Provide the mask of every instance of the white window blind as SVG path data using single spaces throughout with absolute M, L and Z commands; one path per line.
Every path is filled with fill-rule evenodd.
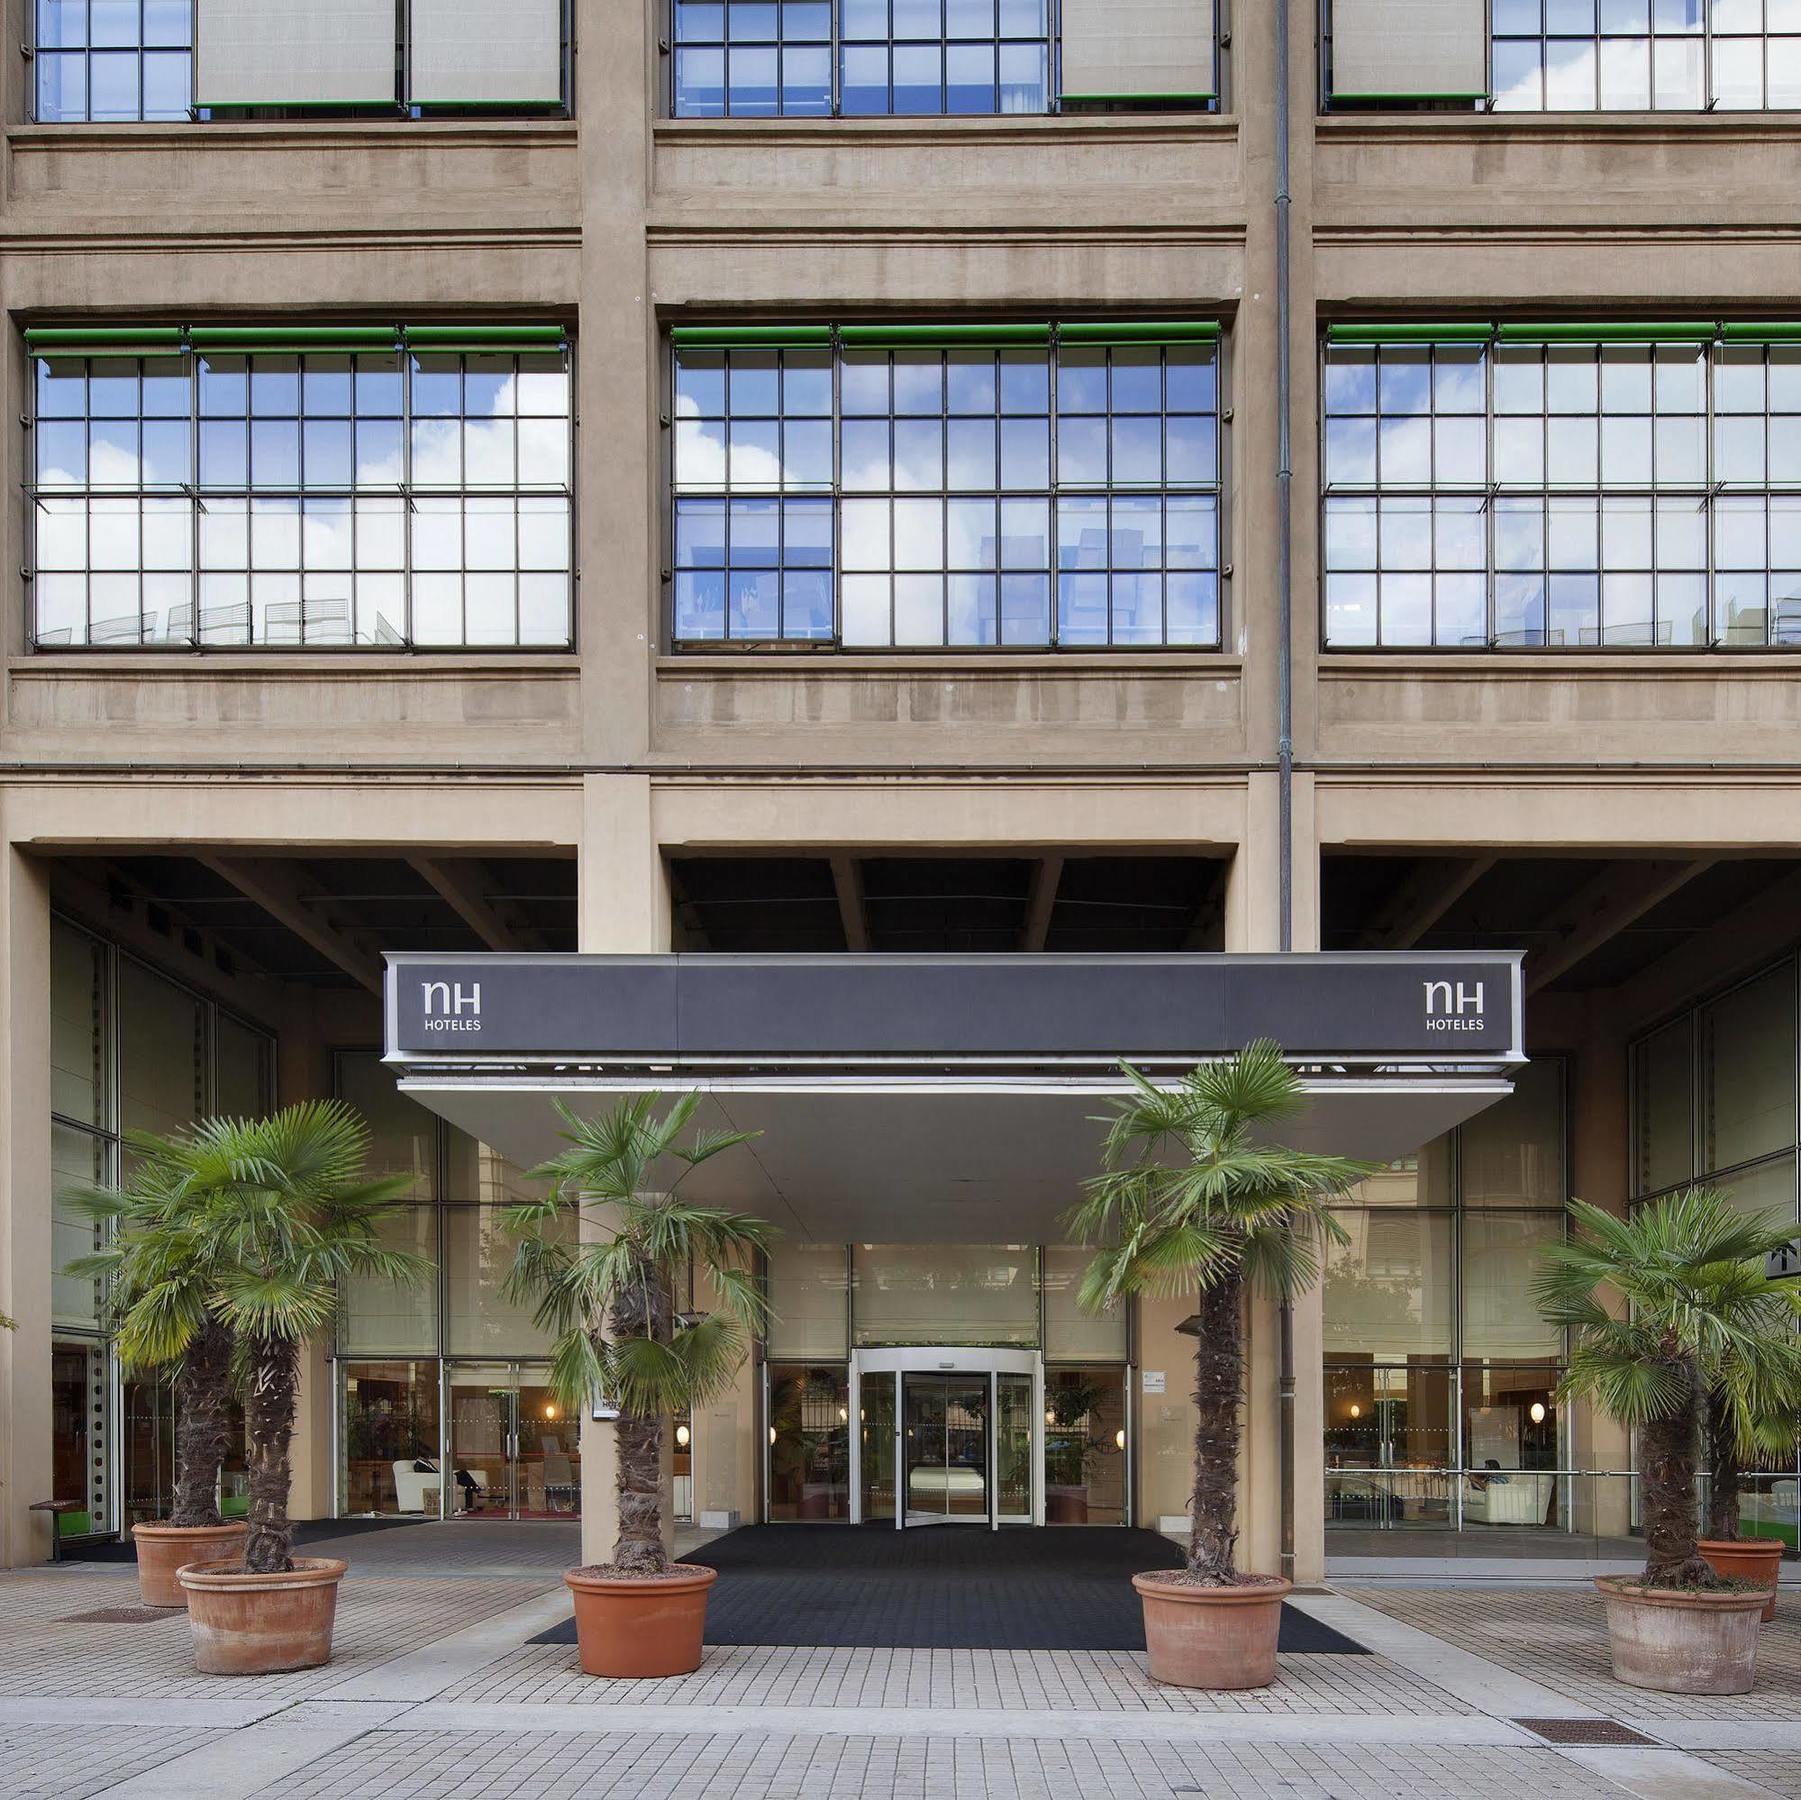
M 1129 98 L 1210 97 L 1215 93 L 1215 0 L 1063 0 L 1060 93 L 1067 98 Z
M 200 106 L 277 106 L 393 103 L 396 98 L 396 17 L 392 0 L 199 0 L 196 27 L 195 101 Z
M 1336 98 L 1442 98 L 1483 96 L 1488 92 L 1486 0 L 1332 0 L 1331 93 Z
M 562 99 L 562 0 L 411 0 L 411 101 L 422 104 L 557 103 Z

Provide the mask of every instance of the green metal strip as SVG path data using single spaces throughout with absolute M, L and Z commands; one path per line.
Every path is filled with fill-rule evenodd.
M 1719 337 L 1719 326 L 1713 321 L 1663 321 L 1657 322 L 1617 321 L 1501 324 L 1497 333 L 1502 342 L 1527 343 L 1609 343 L 1710 342 Z
M 206 351 L 297 353 L 365 350 L 392 351 L 397 347 L 397 334 L 393 326 L 283 326 L 229 327 L 192 327 L 188 337 L 195 350 Z
M 1194 90 L 1183 92 L 1138 92 L 1134 93 L 1082 92 L 1064 92 L 1059 95 L 1061 104 L 1078 103 L 1132 103 L 1174 105 L 1197 102 L 1210 102 L 1219 98 L 1215 90 Z
M 848 348 L 958 347 L 976 345 L 1049 345 L 1051 329 L 1048 323 L 972 323 L 968 324 L 920 324 L 851 325 L 840 328 L 839 339 Z
M 1728 342 L 1768 343 L 1801 341 L 1801 321 L 1740 321 L 1724 323 L 1721 336 Z
M 39 357 L 131 356 L 176 355 L 182 351 L 182 334 L 178 327 L 48 327 L 28 328 L 23 336 L 27 353 Z
M 1058 325 L 1057 332 L 1060 342 L 1118 346 L 1137 344 L 1153 345 L 1216 341 L 1223 335 L 1219 321 L 1129 321 L 1085 321 Z
M 404 338 L 408 347 L 416 349 L 539 349 L 561 347 L 567 340 L 563 326 L 553 324 L 503 325 L 462 324 L 414 326 L 404 328 Z
M 670 332 L 671 343 L 678 349 L 776 348 L 784 347 L 828 347 L 833 339 L 829 325 L 757 325 L 723 326 L 690 325 L 673 327 Z
M 1393 322 L 1377 324 L 1335 324 L 1328 327 L 1327 340 L 1330 345 L 1363 345 L 1486 342 L 1494 337 L 1494 326 L 1480 322 L 1435 323 Z

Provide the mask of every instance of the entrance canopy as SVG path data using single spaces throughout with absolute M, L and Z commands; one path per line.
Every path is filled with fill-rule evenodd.
M 805 1241 L 972 1242 L 1048 1241 L 1097 1162 L 1109 1101 L 1127 1091 L 1122 1060 L 1162 1079 L 1266 1037 L 1277 1041 L 1301 1075 L 1310 1103 L 1280 1134 L 1286 1142 L 1378 1162 L 1406 1155 L 1510 1092 L 1511 1071 L 1524 1061 L 1520 953 L 1470 954 L 908 956 L 904 955 L 389 956 L 386 977 L 386 1052 L 404 1091 L 525 1167 L 560 1148 L 553 1098 L 595 1114 L 626 1093 L 703 1091 L 702 1124 L 761 1135 L 695 1170 L 683 1184 L 690 1196 L 761 1213 Z

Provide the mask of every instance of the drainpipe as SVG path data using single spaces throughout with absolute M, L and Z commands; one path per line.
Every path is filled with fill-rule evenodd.
M 1275 118 L 1276 306 L 1278 434 L 1277 509 L 1277 589 L 1279 949 L 1285 953 L 1293 950 L 1293 754 L 1292 435 L 1290 113 L 1290 0 L 1276 0 Z M 1295 1569 L 1295 1375 L 1292 1300 L 1285 1295 L 1279 1303 L 1279 1456 L 1280 1574 L 1292 1581 Z

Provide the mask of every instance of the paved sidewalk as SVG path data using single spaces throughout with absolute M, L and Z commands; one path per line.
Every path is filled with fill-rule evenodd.
M 1645 1695 L 1610 1681 L 1597 1607 L 1574 1589 L 1343 1589 L 1297 1597 L 1297 1603 L 1369 1648 L 1369 1656 L 1285 1656 L 1280 1685 L 1262 1694 L 1206 1695 L 1157 1687 L 1131 1653 L 934 1650 L 734 1649 L 715 1651 L 696 1675 L 658 1683 L 594 1682 L 578 1673 L 573 1648 L 528 1642 L 566 1613 L 564 1532 L 471 1524 L 351 1537 L 334 1664 L 323 1670 L 253 1681 L 210 1680 L 194 1674 L 184 1617 L 92 1625 L 72 1616 L 136 1603 L 134 1572 L 120 1566 L 0 1573 L 0 1797 L 30 1800 L 587 1800 L 1134 1800 L 1191 1795 L 1330 1800 L 1376 1795 L 1680 1800 L 1779 1795 L 1801 1800 L 1801 1596 L 1787 1595 L 1763 1639 L 1764 1675 L 1757 1694 L 1718 1702 Z M 1626 1723 L 1650 1741 L 1625 1748 L 1560 1747 L 1519 1722 L 1526 1719 Z

